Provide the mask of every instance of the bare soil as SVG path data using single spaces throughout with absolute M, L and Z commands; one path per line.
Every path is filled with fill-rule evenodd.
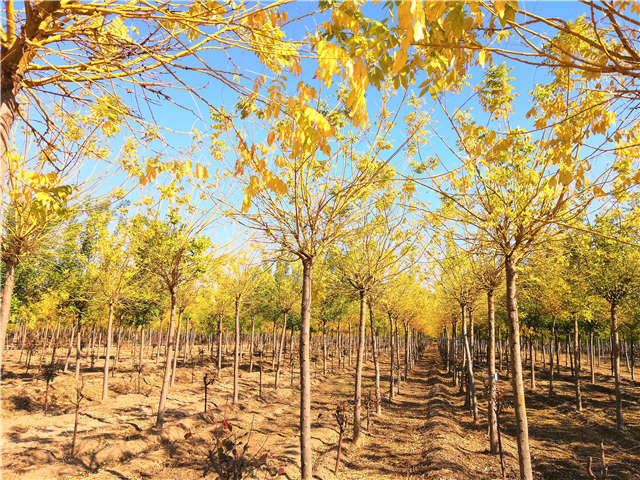
M 153 427 L 161 384 L 162 362 L 147 361 L 140 390 L 137 394 L 137 374 L 132 367 L 130 356 L 124 357 L 110 382 L 110 399 L 100 403 L 103 358 L 97 360 L 94 369 L 83 370 L 87 399 L 81 406 L 77 454 L 69 456 L 74 414 L 72 401 L 75 395 L 73 373 L 59 374 L 52 383 L 49 412 L 42 413 L 45 383 L 36 367 L 24 376 L 24 365 L 17 363 L 18 352 L 9 351 L 2 386 L 2 479 L 181 479 L 217 478 L 208 457 L 222 431 L 242 447 L 250 436 L 245 467 L 257 478 L 299 478 L 298 377 L 294 370 L 292 387 L 288 361 L 278 391 L 274 391 L 270 361 L 265 361 L 263 396 L 258 397 L 258 370 L 248 373 L 246 354 L 241 374 L 239 406 L 231 405 L 232 376 L 228 358 L 221 378 L 209 387 L 209 409 L 204 415 L 202 375 L 212 371 L 213 361 L 205 356 L 203 364 L 179 366 L 174 386 L 169 393 L 167 419 L 161 431 Z M 477 367 L 480 419 L 476 426 L 463 406 L 464 398 L 445 373 L 435 346 L 431 345 L 409 375 L 392 404 L 384 402 L 382 415 L 372 416 L 372 424 L 357 447 L 349 443 L 349 427 L 337 478 L 460 479 L 502 479 L 499 457 L 488 453 L 483 364 Z M 586 479 L 588 455 L 594 456 L 594 470 L 599 470 L 600 442 L 604 442 L 610 479 L 640 479 L 640 388 L 624 376 L 624 410 L 627 431 L 616 433 L 613 385 L 604 362 L 598 371 L 598 385 L 589 386 L 587 372 L 583 372 L 584 412 L 575 412 L 572 380 L 565 366 L 555 381 L 556 396 L 548 399 L 546 376 L 539 371 L 537 389 L 527 394 L 531 446 L 536 479 Z M 314 474 L 320 479 L 333 479 L 338 433 L 333 411 L 339 402 L 349 404 L 353 394 L 353 366 L 322 376 L 319 361 L 313 375 L 313 426 Z M 501 416 L 507 479 L 517 479 L 517 451 L 514 439 L 513 411 L 508 406 Z M 373 374 L 370 360 L 364 372 L 364 392 L 373 389 Z M 510 382 L 502 376 L 499 384 L 504 403 L 509 404 Z M 383 354 L 383 396 L 388 388 L 388 364 Z

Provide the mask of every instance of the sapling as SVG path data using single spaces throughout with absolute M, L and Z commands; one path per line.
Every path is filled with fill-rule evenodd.
M 347 426 L 347 420 L 346 409 L 343 403 L 339 403 L 336 408 L 335 415 L 336 420 L 338 425 L 339 433 L 339 437 L 337 451 L 336 462 L 334 470 L 334 475 L 337 475 L 340 459 L 342 447 L 344 432 Z
M 605 455 L 603 442 L 600 443 L 601 457 L 601 467 L 599 475 L 594 474 L 592 467 L 592 458 L 593 457 L 589 456 L 588 465 L 588 470 L 589 478 L 596 480 L 606 480 L 608 476 L 608 467 Z
M 366 410 L 367 422 L 367 431 L 369 431 L 370 427 L 370 414 L 373 401 L 372 398 L 372 394 L 370 390 L 364 400 Z
M 48 398 L 50 385 L 52 381 L 53 381 L 57 374 L 55 370 L 55 366 L 53 364 L 49 364 L 44 367 L 42 376 L 46 383 L 44 401 L 43 409 L 46 414 L 48 407 Z
M 75 453 L 79 415 L 79 411 L 81 403 L 85 398 L 83 391 L 85 384 L 84 376 L 81 383 L 76 385 L 76 398 L 74 404 L 75 408 L 74 427 L 72 439 L 71 450 L 71 457 L 73 457 Z
M 208 386 L 214 382 L 217 376 L 213 373 L 208 373 L 203 376 L 204 389 L 204 410 L 205 414 L 207 412 L 208 398 Z
M 262 398 L 263 372 L 263 350 L 262 348 L 259 354 L 260 356 L 260 361 L 259 380 L 259 397 Z

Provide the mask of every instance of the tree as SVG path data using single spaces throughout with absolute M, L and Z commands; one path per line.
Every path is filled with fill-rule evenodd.
M 46 158 L 31 162 L 12 153 L 11 158 L 12 170 L 7 178 L 8 197 L 10 201 L 10 207 L 4 222 L 2 241 L 2 261 L 5 267 L 2 291 L 2 304 L 0 308 L 0 370 L 9 320 L 16 268 L 22 260 L 39 251 L 47 242 L 68 213 L 68 201 L 73 187 L 64 184 L 65 174 L 72 174 L 71 168 L 58 174 L 48 171 Z
M 260 272 L 253 263 L 252 259 L 246 252 L 235 257 L 229 258 L 223 272 L 224 277 L 223 281 L 224 289 L 232 296 L 234 303 L 234 350 L 233 373 L 233 398 L 232 402 L 235 406 L 238 402 L 239 386 L 239 364 L 240 342 L 240 316 L 241 304 L 250 290 L 256 287 Z
M 620 385 L 620 353 L 618 308 L 623 300 L 635 292 L 640 288 L 640 255 L 636 247 L 629 245 L 631 232 L 622 222 L 621 215 L 604 216 L 597 219 L 593 229 L 593 234 L 583 239 L 582 248 L 575 253 L 579 256 L 579 264 L 588 284 L 593 292 L 605 299 L 609 305 L 610 324 L 613 354 L 613 370 L 615 382 L 616 410 L 616 426 L 618 430 L 623 430 L 624 426 Z
M 129 239 L 123 222 L 118 225 L 113 233 L 109 232 L 109 225 L 111 218 L 111 213 L 103 213 L 101 218 L 97 219 L 97 240 L 95 246 L 95 255 L 92 262 L 88 267 L 88 273 L 90 280 L 96 289 L 96 296 L 101 297 L 108 306 L 108 316 L 105 359 L 103 374 L 102 401 L 106 400 L 108 396 L 108 380 L 114 312 L 120 300 L 125 294 L 125 290 L 130 284 L 135 274 L 133 254 L 128 248 Z
M 252 51 L 265 67 L 277 74 L 287 69 L 296 74 L 300 68 L 296 45 L 287 40 L 281 26 L 287 17 L 278 8 L 288 2 L 278 0 L 266 5 L 238 3 L 231 6 L 196 0 L 188 3 L 134 4 L 93 3 L 33 0 L 22 3 L 23 9 L 16 9 L 14 0 L 7 0 L 1 38 L 2 62 L 0 120 L 0 202 L 5 201 L 4 180 L 9 167 L 8 154 L 12 127 L 18 119 L 33 130 L 41 151 L 50 153 L 52 145 L 42 133 L 49 130 L 58 131 L 59 127 L 52 119 L 55 109 L 61 109 L 66 116 L 73 117 L 82 106 L 94 116 L 94 124 L 106 132 L 117 132 L 125 125 L 132 128 L 137 124 L 139 132 L 126 141 L 121 165 L 145 184 L 162 170 L 180 170 L 187 164 L 196 176 L 203 167 L 186 162 L 160 164 L 160 157 L 154 156 L 143 163 L 131 154 L 142 141 L 162 141 L 157 126 L 147 121 L 139 107 L 141 98 L 150 110 L 156 98 L 170 101 L 165 88 L 185 89 L 214 110 L 220 111 L 208 102 L 193 82 L 182 77 L 182 72 L 189 71 L 205 79 L 211 79 L 245 97 L 255 96 L 265 79 L 256 80 L 245 74 L 217 67 L 219 58 L 212 52 L 234 48 Z M 44 127 L 24 116 L 21 101 L 38 112 L 31 115 L 42 120 Z M 74 142 L 82 144 L 87 140 L 81 135 Z M 270 103 L 278 103 L 274 96 Z M 127 105 L 129 99 L 135 104 Z
M 357 444 L 360 438 L 362 391 L 362 373 L 365 349 L 367 298 L 389 278 L 400 273 L 413 263 L 408 258 L 417 241 L 417 232 L 407 223 L 407 211 L 393 207 L 395 203 L 404 205 L 411 200 L 400 190 L 392 190 L 392 185 L 387 185 L 387 190 L 378 192 L 370 199 L 363 199 L 362 204 L 357 206 L 364 211 L 352 225 L 353 233 L 336 245 L 333 261 L 339 277 L 358 296 L 359 306 L 358 339 L 354 393 L 353 442 Z M 372 332 L 376 392 L 376 398 L 380 400 L 380 381 L 375 342 L 375 336 Z
M 138 268 L 156 276 L 166 289 L 170 299 L 170 307 L 169 324 L 164 374 L 156 422 L 156 427 L 161 428 L 165 412 L 165 404 L 169 388 L 175 344 L 174 334 L 177 305 L 177 290 L 180 285 L 193 279 L 204 272 L 202 265 L 204 256 L 210 245 L 210 241 L 206 238 L 195 235 L 193 230 L 183 223 L 176 213 L 172 212 L 165 221 L 138 216 L 133 219 L 133 226 L 132 237 L 135 241 L 135 258 Z

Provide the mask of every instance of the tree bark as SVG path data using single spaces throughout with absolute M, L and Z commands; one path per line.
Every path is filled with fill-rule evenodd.
M 6 337 L 10 315 L 11 302 L 13 289 L 15 284 L 15 269 L 17 265 L 17 261 L 12 258 L 4 261 L 5 265 L 5 278 L 2 291 L 2 302 L 0 308 L 0 374 L 2 370 L 3 359 Z M 2 220 L 2 202 L 1 204 L 2 198 L 0 198 L 0 221 Z M 6 154 L 4 157 L 0 157 L 0 162 L 4 163 L 6 160 Z M 0 223 L 0 235 L 2 230 L 1 229 L 3 224 Z
M 165 368 L 158 408 L 156 423 L 156 428 L 161 428 L 162 426 L 166 407 L 165 406 L 168 393 L 170 386 L 170 379 L 172 362 L 174 351 L 174 338 L 173 336 L 175 324 L 176 310 L 176 298 L 175 291 L 171 291 L 170 294 L 171 301 L 169 327 L 167 334 L 167 352 L 165 360 Z
M 465 353 L 467 360 L 467 389 L 470 393 L 471 406 L 474 422 L 476 424 L 478 420 L 477 399 L 475 387 L 475 383 L 471 353 L 469 342 L 469 337 L 466 312 L 468 306 L 464 305 L 461 305 L 463 337 Z
M 368 303 L 370 322 L 370 326 L 372 342 L 372 352 L 374 364 L 375 376 L 375 383 L 376 411 L 377 415 L 381 414 L 381 398 L 380 375 L 380 368 L 378 356 L 378 351 L 377 340 L 375 330 L 375 323 L 372 305 L 370 298 Z
M 114 306 L 113 301 L 109 301 L 109 309 L 107 331 L 106 350 L 103 373 L 102 401 L 106 400 L 108 396 L 108 381 L 109 365 L 112 342 L 113 314 Z
M 490 452 L 492 454 L 497 454 L 499 450 L 498 441 L 497 404 L 497 395 L 496 380 L 497 380 L 495 360 L 495 313 L 494 294 L 493 290 L 487 290 L 487 297 L 489 334 L 488 347 L 488 378 L 489 382 L 488 415 L 488 421 Z
M 285 346 L 288 311 L 283 311 L 283 324 L 282 331 L 277 354 L 276 370 L 274 382 L 274 389 L 277 389 L 281 370 L 281 363 L 283 351 Z
M 576 400 L 576 407 L 577 411 L 582 411 L 582 401 L 580 383 L 580 369 L 579 354 L 580 350 L 579 339 L 579 332 L 578 317 L 575 313 L 573 316 L 574 342 L 573 341 L 574 361 L 574 381 Z
M 302 259 L 303 267 L 303 275 L 301 309 L 300 343 L 299 352 L 300 374 L 300 436 L 301 458 L 301 480 L 312 480 L 311 422 L 311 388 L 310 355 L 310 332 L 312 271 L 313 267 L 313 263 L 312 258 L 306 257 Z
M 390 349 L 390 365 L 389 388 L 389 402 L 392 403 L 394 394 L 394 334 L 393 321 L 391 312 L 387 312 L 388 314 L 389 325 Z
M 613 368 L 615 384 L 616 408 L 616 427 L 618 431 L 621 431 L 624 427 L 622 412 L 620 377 L 620 352 L 616 306 L 615 302 L 610 304 L 612 346 Z
M 222 361 L 222 324 L 223 314 L 219 312 L 218 316 L 217 333 L 217 378 L 219 379 L 221 375 Z
M 511 377 L 514 396 L 517 440 L 519 459 L 520 480 L 533 480 L 528 432 L 528 425 L 525 401 L 520 344 L 520 327 L 518 314 L 516 272 L 514 258 L 510 255 L 505 255 L 506 286 L 507 292 L 507 310 L 510 328 Z
M 180 338 L 182 319 L 184 310 L 181 308 L 178 313 L 177 322 L 177 330 L 175 336 L 175 351 L 172 362 L 171 373 L 170 386 L 173 387 L 174 385 L 175 376 L 180 347 Z
M 235 300 L 234 337 L 234 353 L 233 376 L 233 397 L 232 404 L 238 404 L 239 384 L 239 361 L 240 339 L 240 296 L 236 296 Z
M 354 397 L 353 439 L 353 443 L 357 445 L 360 439 L 361 419 L 362 387 L 362 370 L 364 361 L 365 347 L 365 341 L 366 323 L 365 319 L 366 297 L 364 289 L 359 291 L 359 315 L 358 338 L 358 347 L 356 361 L 355 388 Z
M 250 348 L 249 357 L 250 355 L 249 364 L 249 373 L 252 373 L 254 360 L 254 347 L 255 339 L 254 341 L 255 327 L 255 318 L 252 314 L 251 327 L 250 344 Z

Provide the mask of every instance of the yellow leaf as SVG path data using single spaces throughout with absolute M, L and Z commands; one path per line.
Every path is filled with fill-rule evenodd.
M 486 62 L 486 51 L 483 49 L 481 49 L 478 54 L 478 62 L 483 68 Z

